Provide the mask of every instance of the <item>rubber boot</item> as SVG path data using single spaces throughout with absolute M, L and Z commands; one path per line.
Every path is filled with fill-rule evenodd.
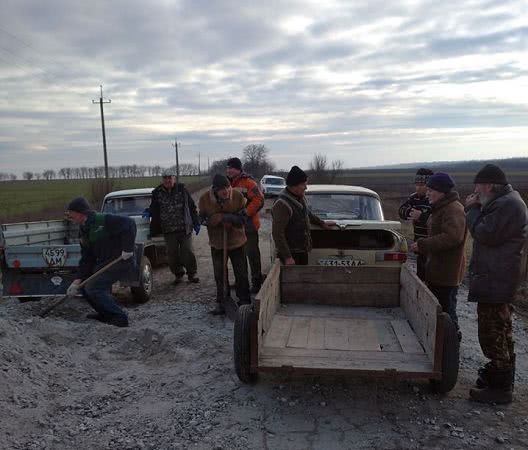
M 489 385 L 488 374 L 492 366 L 490 361 L 483 366 L 478 369 L 478 377 L 475 383 L 475 387 L 479 388 L 481 389 L 486 387 Z
M 218 302 L 217 300 L 216 306 L 213 310 L 209 311 L 209 314 L 214 315 L 224 315 L 225 313 L 225 309 L 221 302 Z
M 489 386 L 482 388 L 474 388 L 470 389 L 470 400 L 482 403 L 495 404 L 507 404 L 512 402 L 512 381 L 513 369 L 504 369 L 500 370 L 491 368 L 488 372 L 488 378 Z

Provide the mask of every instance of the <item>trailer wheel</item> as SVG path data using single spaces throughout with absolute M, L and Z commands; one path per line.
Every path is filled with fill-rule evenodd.
M 432 388 L 435 392 L 442 393 L 446 393 L 452 390 L 456 384 L 459 370 L 459 356 L 460 344 L 457 329 L 455 324 L 447 314 L 443 312 L 444 330 L 442 365 L 442 378 L 439 380 L 430 380 Z
M 257 374 L 251 372 L 250 368 L 251 362 L 251 327 L 254 316 L 251 305 L 242 305 L 238 309 L 234 324 L 234 340 L 233 344 L 234 352 L 234 362 L 236 374 L 241 381 L 245 383 L 254 383 L 257 379 Z
M 150 298 L 152 292 L 153 282 L 153 273 L 152 266 L 147 256 L 143 256 L 141 260 L 140 271 L 139 269 L 140 279 L 140 286 L 135 287 L 131 287 L 131 290 L 133 298 L 136 303 L 146 303 Z

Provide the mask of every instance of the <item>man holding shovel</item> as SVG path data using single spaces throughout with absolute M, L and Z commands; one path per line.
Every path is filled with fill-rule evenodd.
M 67 290 L 67 296 L 74 296 L 82 292 L 87 300 L 96 312 L 86 317 L 119 327 L 128 327 L 128 316 L 116 303 L 112 295 L 112 285 L 129 271 L 134 270 L 134 254 L 136 230 L 135 222 L 128 217 L 109 214 L 100 214 L 92 210 L 86 199 L 80 197 L 72 200 L 67 207 L 66 214 L 67 219 L 80 226 L 80 234 L 81 256 L 77 277 Z M 81 290 L 79 286 L 83 280 L 109 263 L 119 258 L 121 260 L 89 282 Z
M 227 283 L 227 259 L 229 258 L 233 267 L 236 285 L 236 293 L 241 304 L 250 304 L 250 297 L 247 260 L 245 246 L 247 240 L 244 228 L 248 219 L 245 210 L 246 201 L 243 194 L 231 188 L 229 179 L 223 175 L 218 174 L 214 176 L 211 188 L 199 198 L 199 214 L 203 223 L 207 226 L 213 264 L 214 274 L 217 290 L 216 298 L 217 304 L 215 309 L 210 312 L 214 315 L 225 314 L 224 301 L 228 295 L 229 289 Z

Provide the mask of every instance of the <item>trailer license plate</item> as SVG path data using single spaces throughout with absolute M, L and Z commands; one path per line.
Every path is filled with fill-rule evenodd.
M 65 248 L 61 247 L 49 247 L 42 250 L 43 258 L 46 263 L 49 267 L 63 267 L 65 264 L 67 256 L 67 252 Z
M 363 260 L 345 259 L 321 259 L 318 261 L 319 265 L 328 266 L 351 267 L 355 267 L 367 264 Z

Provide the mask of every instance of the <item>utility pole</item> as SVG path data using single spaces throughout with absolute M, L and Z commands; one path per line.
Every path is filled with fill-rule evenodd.
M 210 158 L 208 155 L 207 163 L 208 161 L 207 166 L 207 170 L 209 176 L 210 173 Z
M 102 128 L 103 145 L 104 153 L 105 178 L 107 182 L 107 189 L 108 187 L 108 180 L 109 176 L 108 169 L 107 148 L 106 143 L 105 127 L 104 120 L 103 103 L 111 103 L 111 99 L 108 99 L 108 101 L 103 101 L 103 94 L 102 85 L 100 85 L 100 97 L 99 101 L 93 100 L 92 101 L 93 104 L 99 103 L 100 105 L 101 122 Z
M 175 138 L 175 140 L 174 144 L 171 144 L 175 147 L 176 163 L 176 182 L 178 185 L 179 181 L 179 160 L 178 149 L 178 145 L 177 138 Z
M 200 163 L 201 163 L 200 159 L 201 155 L 199 151 L 198 156 L 198 175 L 201 175 L 201 167 Z

